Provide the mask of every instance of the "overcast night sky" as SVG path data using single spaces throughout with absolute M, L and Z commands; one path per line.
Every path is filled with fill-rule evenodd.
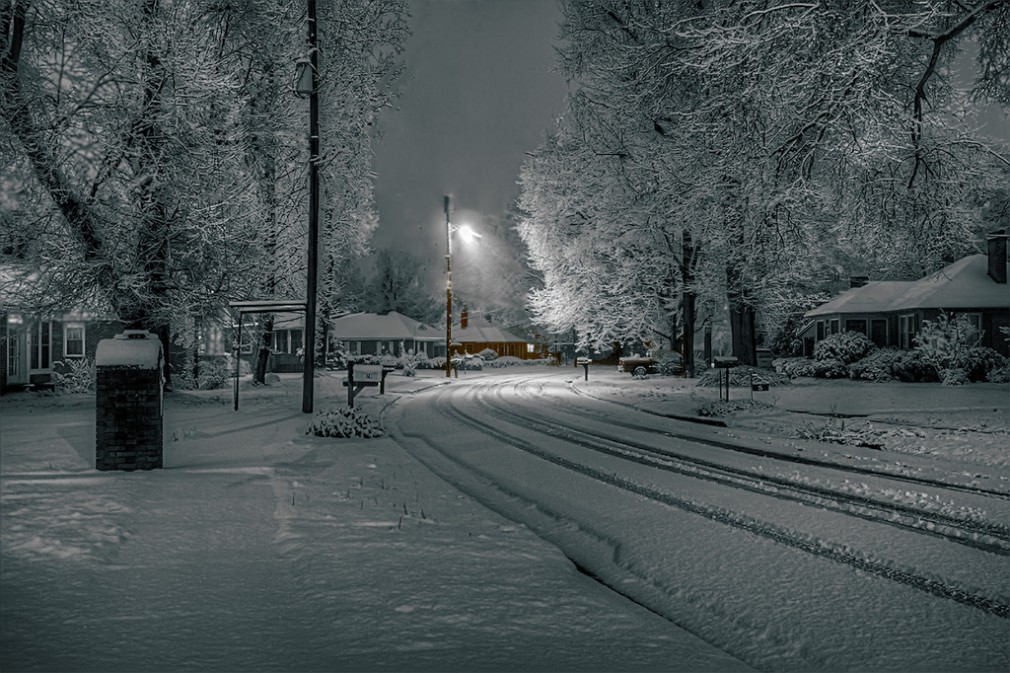
M 452 221 L 479 223 L 482 215 L 500 218 L 517 194 L 516 180 L 525 152 L 534 150 L 563 107 L 564 83 L 554 71 L 555 63 L 552 45 L 557 37 L 559 12 L 554 0 L 409 0 L 413 33 L 404 56 L 407 72 L 397 110 L 385 112 L 380 123 L 382 137 L 374 143 L 377 199 L 381 223 L 373 238 L 372 247 L 409 251 L 429 265 L 434 276 L 441 268 L 445 234 L 442 194 L 452 193 L 457 210 Z

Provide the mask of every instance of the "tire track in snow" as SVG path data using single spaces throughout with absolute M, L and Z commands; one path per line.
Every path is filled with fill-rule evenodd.
M 864 519 L 943 539 L 979 550 L 1003 556 L 1010 556 L 1010 529 L 1000 523 L 985 521 L 972 521 L 893 502 L 885 502 L 810 484 L 799 484 L 789 479 L 767 474 L 757 475 L 747 470 L 730 467 L 713 461 L 687 456 L 596 431 L 592 432 L 550 419 L 565 429 L 560 430 L 541 415 L 539 422 L 531 420 L 530 416 L 504 410 L 478 399 L 485 411 L 506 421 L 520 419 L 524 425 L 535 424 L 539 432 L 603 453 L 687 476 L 745 489 L 759 494 L 811 505 Z M 698 443 L 694 440 L 628 423 L 618 424 L 642 432 Z M 951 529 L 990 538 L 986 540 L 971 539 L 952 533 Z M 517 394 L 521 394 L 520 387 L 529 381 L 514 383 Z M 493 391 L 500 399 L 502 394 L 499 386 Z M 824 468 L 831 469 L 831 463 L 821 463 Z M 587 413 L 578 413 L 582 417 L 593 418 Z M 925 523 L 926 527 L 915 524 L 920 520 Z M 895 514 L 906 519 L 894 519 Z M 764 485 L 773 484 L 774 490 Z M 876 478 L 884 478 L 877 474 L 872 474 Z
M 948 489 L 981 496 L 1010 500 L 1010 494 L 1005 491 L 956 484 L 939 480 L 898 473 L 867 469 L 856 466 L 819 460 L 805 456 L 787 454 L 734 444 L 730 442 L 681 432 L 651 429 L 612 418 L 608 418 L 608 422 L 618 426 L 646 431 L 751 455 L 800 464 L 827 467 L 866 476 L 880 477 L 903 481 L 922 486 Z M 677 417 L 638 407 L 634 405 L 591 395 L 570 382 L 568 388 L 577 395 L 606 404 L 610 404 L 645 414 L 674 421 L 688 422 Z M 565 407 L 575 414 L 590 418 L 595 417 L 590 413 L 558 398 L 557 403 Z
M 856 570 L 902 584 L 940 598 L 951 600 L 1003 619 L 1010 619 L 1010 603 L 1000 598 L 987 596 L 982 593 L 947 585 L 940 581 L 858 555 L 845 547 L 830 544 L 811 536 L 798 535 L 793 531 L 769 524 L 739 513 L 675 496 L 598 469 L 552 454 L 536 447 L 517 436 L 467 414 L 448 404 L 443 394 L 435 398 L 435 408 L 460 422 L 507 445 L 568 470 L 654 501 L 692 513 L 722 524 L 737 528 L 821 558 L 844 564 Z M 528 419 L 520 416 L 520 423 L 528 423 Z M 478 396 L 481 391 L 475 387 L 473 393 Z M 493 481 L 493 476 L 487 474 L 486 479 Z

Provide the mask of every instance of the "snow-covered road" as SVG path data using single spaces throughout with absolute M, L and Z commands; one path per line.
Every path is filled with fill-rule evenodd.
M 438 474 L 489 507 L 528 526 L 564 551 L 578 566 L 607 585 L 756 668 L 766 670 L 973 670 L 1006 668 L 1008 661 L 1010 481 L 1004 471 L 980 471 L 952 462 L 809 442 L 772 442 L 765 437 L 648 415 L 582 394 L 570 370 L 532 378 L 526 375 L 475 379 L 397 404 L 386 414 L 395 438 Z
M 1010 472 L 1003 461 L 987 464 L 815 443 L 675 420 L 637 410 L 658 389 L 676 396 L 683 386 L 670 378 L 638 383 L 600 373 L 585 383 L 570 370 L 539 368 L 464 374 L 448 383 L 436 373 L 388 379 L 386 397 L 365 393 L 355 403 L 385 420 L 387 438 L 338 440 L 306 436 L 298 378 L 269 389 L 249 389 L 239 412 L 218 392 L 166 397 L 164 471 L 102 474 L 94 470 L 94 397 L 5 396 L 0 404 L 0 662 L 3 671 L 652 670 L 672 671 L 791 670 L 1008 670 Z M 317 378 L 318 409 L 345 404 L 339 376 Z M 617 385 L 624 391 L 619 404 L 595 398 Z

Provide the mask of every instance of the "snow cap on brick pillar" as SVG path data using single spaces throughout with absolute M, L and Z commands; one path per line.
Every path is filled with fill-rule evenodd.
M 461 329 L 466 329 L 468 325 L 468 310 L 464 307 L 461 313 L 460 319 L 460 323 Z
M 145 330 L 127 330 L 111 339 L 104 339 L 99 342 L 96 351 L 95 366 L 138 367 L 152 369 L 161 368 L 162 348 L 161 343 L 157 336 Z

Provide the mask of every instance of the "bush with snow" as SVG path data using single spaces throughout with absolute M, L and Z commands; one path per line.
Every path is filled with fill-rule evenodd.
M 786 376 L 791 379 L 801 377 L 812 377 L 814 374 L 814 361 L 806 357 L 789 357 L 775 359 L 772 364 L 776 372 Z
M 480 357 L 486 362 L 497 360 L 499 356 L 497 352 L 493 349 L 489 348 L 485 348 L 477 354 Z
M 967 350 L 959 360 L 960 367 L 965 370 L 969 381 L 978 382 L 990 380 L 988 373 L 1006 367 L 1007 359 L 992 348 L 976 346 Z
M 96 378 L 96 371 L 94 361 L 90 358 L 81 358 L 52 362 L 54 389 L 60 393 L 86 393 L 93 392 Z
M 849 377 L 849 369 L 847 365 L 843 360 L 836 358 L 828 358 L 820 360 L 815 360 L 813 364 L 813 375 L 818 378 L 823 378 L 832 379 Z
M 968 371 L 972 350 L 979 345 L 981 336 L 964 314 L 952 317 L 941 311 L 936 319 L 923 321 L 922 329 L 914 339 L 915 349 L 934 369 L 946 385 L 958 385 L 960 381 L 966 383 L 970 380 Z M 954 372 L 953 370 L 963 370 L 963 375 Z
M 863 333 L 847 331 L 830 335 L 816 344 L 814 348 L 814 359 L 818 361 L 839 361 L 845 366 L 866 357 L 877 348 Z
M 381 422 L 357 408 L 337 407 L 337 408 L 318 413 L 314 416 L 305 433 L 321 437 L 348 438 L 372 438 L 384 436 L 385 432 Z

